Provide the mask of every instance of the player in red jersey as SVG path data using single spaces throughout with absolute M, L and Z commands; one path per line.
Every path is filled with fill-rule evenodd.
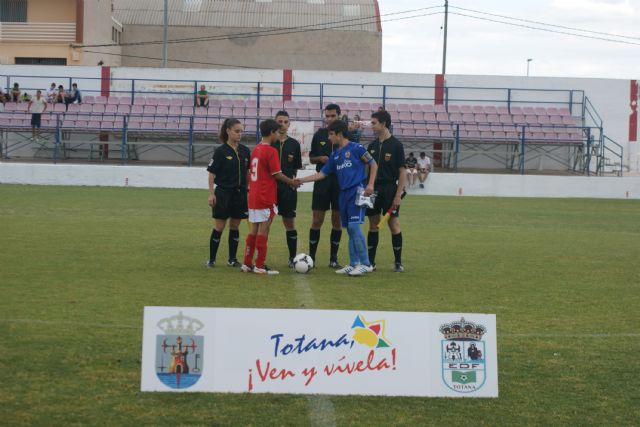
M 267 249 L 267 243 L 270 225 L 277 212 L 277 181 L 296 187 L 300 186 L 299 180 L 288 177 L 282 173 L 278 152 L 271 144 L 278 139 L 278 131 L 280 126 L 274 119 L 269 119 L 260 123 L 261 142 L 256 146 L 251 154 L 250 163 L 250 178 L 248 202 L 251 230 L 246 240 L 244 263 L 241 267 L 242 272 L 253 272 L 259 274 L 272 275 L 279 274 L 278 271 L 269 269 L 265 264 Z M 257 252 L 255 265 L 252 269 L 254 252 Z

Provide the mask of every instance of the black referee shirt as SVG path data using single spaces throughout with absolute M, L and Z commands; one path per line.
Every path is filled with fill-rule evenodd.
M 250 151 L 246 146 L 239 144 L 236 150 L 228 144 L 224 143 L 215 150 L 207 168 L 207 171 L 215 175 L 214 183 L 218 186 L 227 189 L 247 188 L 247 170 L 250 158 Z
M 370 154 L 376 161 L 378 165 L 378 170 L 375 182 L 376 185 L 394 183 L 399 180 L 399 171 L 400 167 L 405 167 L 405 158 L 403 144 L 393 136 L 380 143 L 377 139 L 370 143 L 367 149 Z
M 299 142 L 293 138 L 289 137 L 283 142 L 277 140 L 271 145 L 278 150 L 282 173 L 291 179 L 296 175 L 297 171 L 302 168 L 301 150 Z
M 335 148 L 331 142 L 328 137 L 328 130 L 325 128 L 320 128 L 314 135 L 312 140 L 310 153 L 310 157 L 326 156 L 328 157 L 331 155 Z M 325 164 L 319 163 L 316 166 L 316 171 L 320 171 Z

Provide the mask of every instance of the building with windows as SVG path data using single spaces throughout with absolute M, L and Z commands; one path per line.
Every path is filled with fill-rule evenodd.
M 168 66 L 187 68 L 245 68 L 356 71 L 381 72 L 382 31 L 377 0 L 168 0 Z M 113 16 L 123 25 L 122 42 L 122 66 L 161 66 L 164 15 L 163 0 L 113 0 Z
M 120 65 L 120 48 L 117 44 L 123 28 L 112 16 L 112 0 L 0 0 L 0 64 L 67 65 L 95 65 L 100 62 L 106 65 Z M 117 45 L 98 49 L 79 49 L 76 45 L 111 44 Z

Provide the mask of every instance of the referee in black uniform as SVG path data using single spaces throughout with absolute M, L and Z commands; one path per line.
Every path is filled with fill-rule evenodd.
M 402 250 L 402 236 L 399 219 L 399 209 L 406 182 L 406 173 L 404 149 L 402 143 L 392 136 L 389 130 L 391 123 L 391 117 L 387 111 L 377 111 L 371 115 L 371 123 L 376 139 L 370 143 L 367 150 L 378 164 L 378 169 L 374 187 L 377 196 L 373 209 L 367 209 L 367 215 L 369 219 L 368 248 L 371 265 L 375 267 L 375 259 L 379 236 L 379 225 L 381 216 L 392 209 L 388 224 L 391 234 L 392 245 L 395 259 L 394 272 L 404 272 L 401 258 Z
M 320 232 L 327 210 L 331 209 L 331 215 L 332 229 L 330 237 L 330 259 L 329 268 L 340 269 L 337 257 L 342 231 L 338 201 L 340 191 L 336 175 L 331 173 L 326 179 L 314 182 L 312 201 L 312 222 L 309 237 L 309 254 L 314 262 L 320 237 Z M 328 131 L 325 127 L 319 129 L 313 136 L 310 153 L 310 163 L 316 164 L 316 171 L 320 171 L 336 147 L 330 141 L 328 137 Z M 324 108 L 325 125 L 327 126 L 339 118 L 342 109 L 336 104 L 329 104 Z
M 248 218 L 247 194 L 247 173 L 250 156 L 250 150 L 240 143 L 242 137 L 243 127 L 239 120 L 232 118 L 227 118 L 223 123 L 220 133 L 221 145 L 215 150 L 207 168 L 208 173 L 209 197 L 208 202 L 212 209 L 212 215 L 214 219 L 214 227 L 210 237 L 210 254 L 206 266 L 210 268 L 214 267 L 221 237 L 228 219 L 229 221 L 229 231 L 228 242 L 229 248 L 228 267 L 241 267 L 237 259 L 237 251 L 239 240 L 239 225 L 242 219 Z
M 289 114 L 285 111 L 279 111 L 274 118 L 280 126 L 278 133 L 278 139 L 271 145 L 278 150 L 282 173 L 289 178 L 295 178 L 298 170 L 302 168 L 302 164 L 300 143 L 296 139 L 289 137 L 287 133 L 290 125 Z M 295 227 L 295 222 L 297 203 L 297 189 L 293 188 L 285 183 L 278 181 L 277 186 L 277 200 L 278 214 L 282 217 L 283 223 L 286 233 L 286 240 L 289 253 L 289 267 L 293 268 L 293 260 L 297 251 L 297 231 Z

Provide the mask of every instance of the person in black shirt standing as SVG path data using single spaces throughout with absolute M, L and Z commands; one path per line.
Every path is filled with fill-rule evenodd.
M 312 222 L 309 237 L 309 254 L 314 262 L 320 237 L 320 230 L 323 224 L 325 216 L 327 210 L 331 209 L 331 215 L 332 229 L 330 239 L 331 246 L 329 267 L 336 269 L 343 268 L 338 264 L 337 256 L 342 232 L 338 199 L 340 191 L 336 175 L 331 173 L 326 179 L 314 183 L 312 202 Z M 313 136 L 310 153 L 310 162 L 316 165 L 316 172 L 320 171 L 331 155 L 335 146 L 329 141 L 327 127 L 318 130 Z M 325 108 L 324 113 L 326 126 L 339 118 L 342 109 L 336 104 L 328 104 Z
M 368 147 L 368 151 L 378 164 L 378 168 L 374 188 L 377 193 L 374 208 L 366 210 L 369 221 L 368 246 L 370 262 L 375 269 L 375 258 L 378 244 L 380 215 L 392 211 L 388 222 L 391 233 L 392 244 L 395 260 L 394 272 L 403 272 L 404 268 L 401 261 L 402 245 L 402 235 L 398 216 L 402 197 L 406 183 L 406 173 L 404 149 L 402 143 L 392 136 L 389 130 L 391 123 L 391 117 L 387 111 L 377 111 L 371 115 L 371 125 L 376 138 Z
M 271 145 L 278 150 L 282 173 L 289 178 L 295 178 L 298 170 L 302 168 L 302 164 L 300 143 L 296 139 L 289 137 L 287 133 L 290 125 L 289 114 L 285 111 L 280 111 L 275 115 L 275 120 L 280 126 L 277 140 Z M 278 181 L 277 186 L 277 200 L 278 214 L 282 217 L 283 223 L 286 233 L 286 240 L 289 252 L 289 267 L 293 268 L 293 260 L 297 251 L 297 231 L 295 227 L 295 222 L 297 203 L 297 190 L 282 182 Z
M 209 187 L 209 195 L 208 202 L 212 209 L 212 215 L 214 219 L 214 226 L 210 238 L 210 254 L 206 266 L 210 268 L 214 267 L 221 237 L 228 219 L 229 223 L 229 232 L 228 241 L 229 249 L 228 266 L 235 267 L 240 267 L 241 263 L 237 260 L 237 251 L 239 240 L 239 225 L 242 219 L 248 218 L 247 194 L 247 173 L 250 156 L 250 150 L 240 143 L 242 137 L 243 127 L 239 120 L 232 118 L 227 118 L 223 123 L 220 133 L 221 145 L 215 150 L 207 168 L 209 175 L 208 183 Z

